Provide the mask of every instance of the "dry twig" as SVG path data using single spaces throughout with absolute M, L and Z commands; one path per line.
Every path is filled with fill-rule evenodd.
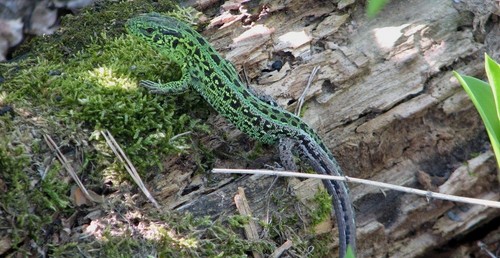
M 291 240 L 288 240 L 284 243 L 273 252 L 269 257 L 272 258 L 277 258 L 281 257 L 282 253 L 291 248 L 293 244 Z
M 385 183 L 345 176 L 334 176 L 314 174 L 309 174 L 296 172 L 282 171 L 262 170 L 240 169 L 213 169 L 212 173 L 235 174 L 254 174 L 276 176 L 296 177 L 307 178 L 315 178 L 349 182 L 358 183 L 380 187 L 398 191 L 420 195 L 424 196 L 429 199 L 433 198 L 471 204 L 477 204 L 496 208 L 500 208 L 500 202 L 497 201 L 485 200 L 475 198 L 463 197 L 439 193 L 406 187 Z
M 78 177 L 76 173 L 68 161 L 65 157 L 60 151 L 59 148 L 50 136 L 44 134 L 43 136 L 45 141 L 51 150 L 51 151 L 55 152 L 58 159 L 68 173 L 76 183 L 80 189 L 87 199 L 97 203 L 101 203 L 104 201 L 102 197 L 94 194 L 90 194 L 89 192 Z
M 125 168 L 135 182 L 146 196 L 153 204 L 158 210 L 160 207 L 159 205 L 151 194 L 147 189 L 144 184 L 137 171 L 131 162 L 108 130 L 104 130 L 106 131 L 101 131 L 101 133 L 104 137 L 108 145 L 123 164 Z
M 319 65 L 314 67 L 309 77 L 306 87 L 301 95 L 298 100 L 296 108 L 294 112 L 298 117 L 300 115 L 301 109 L 304 103 L 306 94 L 310 87 L 314 78 L 320 69 L 321 68 Z

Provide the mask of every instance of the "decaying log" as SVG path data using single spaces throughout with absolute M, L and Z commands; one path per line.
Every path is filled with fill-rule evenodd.
M 452 74 L 453 70 L 472 76 L 484 77 L 483 58 L 485 50 L 493 56 L 498 56 L 498 18 L 493 14 L 481 20 L 482 31 L 474 24 L 474 12 L 470 10 L 457 10 L 449 0 L 393 1 L 375 19 L 368 19 L 364 14 L 364 1 L 296 1 L 266 1 L 265 7 L 248 10 L 242 7 L 232 23 L 221 28 L 221 24 L 208 27 L 205 34 L 218 50 L 236 65 L 238 71 L 243 71 L 251 87 L 275 98 L 280 105 L 291 110 L 305 87 L 309 75 L 315 65 L 322 67 L 308 92 L 303 119 L 316 129 L 336 156 L 347 175 L 395 184 L 484 199 L 499 200 L 500 194 L 496 164 L 482 123 L 474 107 Z M 359 248 L 359 257 L 410 257 L 442 253 L 452 239 L 460 249 L 460 254 L 481 253 L 475 241 L 481 240 L 492 248 L 498 238 L 498 230 L 493 227 L 500 217 L 499 209 L 440 201 L 359 185 L 351 185 L 351 192 L 357 212 Z M 284 186 L 284 179 L 273 185 L 274 178 L 253 176 L 246 176 L 234 181 L 226 176 L 213 176 L 226 180 L 209 188 L 197 176 L 193 178 L 189 186 L 180 179 L 178 190 L 197 189 L 185 194 L 171 195 L 173 207 L 205 215 L 233 214 L 235 209 L 232 200 L 238 186 L 245 187 L 253 215 L 265 221 L 270 206 L 266 198 L 276 189 Z M 229 168 L 245 166 L 244 162 L 229 159 L 217 161 L 216 166 Z M 272 69 L 272 64 L 279 59 L 283 64 L 280 70 Z M 224 128 L 233 128 L 217 117 L 214 123 L 221 123 Z M 481 236 L 464 241 L 471 232 Z M 209 146 L 212 139 L 204 139 Z

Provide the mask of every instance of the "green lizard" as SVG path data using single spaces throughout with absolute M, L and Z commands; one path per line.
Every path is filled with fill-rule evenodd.
M 338 176 L 343 175 L 340 167 L 333 156 L 313 130 L 298 117 L 278 107 L 273 103 L 261 99 L 253 94 L 241 81 L 233 65 L 221 57 L 203 37 L 189 26 L 174 18 L 154 13 L 149 13 L 127 20 L 126 27 L 128 32 L 146 41 L 155 47 L 160 55 L 178 63 L 181 68 L 182 76 L 180 80 L 163 84 L 150 81 L 141 81 L 140 85 L 154 93 L 167 94 L 182 92 L 192 87 L 220 114 L 232 123 L 240 130 L 255 139 L 267 144 L 279 143 L 282 161 L 287 169 L 294 168 L 293 160 L 291 149 L 296 148 L 305 157 L 317 173 L 334 175 Z M 348 248 L 355 250 L 356 230 L 354 213 L 347 186 L 344 182 L 322 180 L 332 198 L 333 206 L 335 211 L 340 238 L 340 257 L 344 257 Z

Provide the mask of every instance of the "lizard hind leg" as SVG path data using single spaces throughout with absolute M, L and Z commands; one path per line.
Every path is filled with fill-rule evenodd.
M 293 151 L 292 151 L 296 146 L 296 142 L 293 140 L 289 138 L 283 138 L 279 140 L 278 149 L 279 147 L 279 154 L 282 165 L 286 170 L 291 171 L 297 171 L 297 166 L 294 159 Z
M 269 95 L 263 94 L 259 92 L 256 92 L 256 90 L 250 87 L 248 87 L 248 90 L 255 96 L 260 100 L 268 104 L 281 110 L 283 110 L 283 108 Z

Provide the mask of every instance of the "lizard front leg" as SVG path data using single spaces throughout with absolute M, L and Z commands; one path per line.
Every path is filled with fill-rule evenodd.
M 182 93 L 188 90 L 191 81 L 191 77 L 184 67 L 182 70 L 182 75 L 181 79 L 177 81 L 173 81 L 165 83 L 154 82 L 149 80 L 144 80 L 140 81 L 139 85 L 149 90 L 153 93 L 160 94 L 177 94 Z

